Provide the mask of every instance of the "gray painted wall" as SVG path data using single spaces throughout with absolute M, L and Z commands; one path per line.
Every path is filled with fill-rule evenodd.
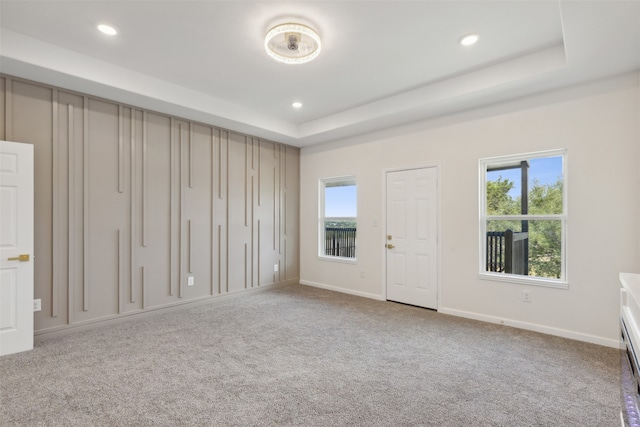
M 297 282 L 299 275 L 299 149 L 164 115 L 7 76 L 0 76 L 0 139 L 35 144 L 35 298 L 42 299 L 42 311 L 35 313 L 36 336 L 56 333 L 71 328 L 110 321 L 124 316 L 285 282 Z M 188 286 L 188 276 L 194 276 L 194 286 Z

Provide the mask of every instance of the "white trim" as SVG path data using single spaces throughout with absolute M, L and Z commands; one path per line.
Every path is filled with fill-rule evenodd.
M 376 300 L 380 301 L 384 301 L 387 299 L 380 295 L 343 288 L 311 281 L 304 280 L 300 280 L 299 284 L 314 287 L 337 292 L 358 296 Z
M 479 279 L 484 280 L 489 280 L 519 284 L 534 285 L 559 289 L 568 289 L 568 282 L 561 280 L 520 275 L 489 272 L 481 272 L 479 275 Z
M 324 226 L 327 218 L 338 218 L 336 217 L 325 217 L 325 189 L 327 188 L 327 184 L 340 182 L 349 183 L 345 185 L 354 185 L 356 188 L 356 214 L 355 221 L 357 230 L 358 216 L 358 190 L 357 175 L 351 175 L 323 178 L 318 178 L 318 211 L 317 234 L 318 238 L 317 245 L 317 255 L 319 259 L 330 261 L 346 262 L 356 264 L 356 257 L 352 258 L 335 256 L 328 256 L 324 254 L 324 245 L 325 239 L 324 232 L 325 228 Z M 356 255 L 357 253 L 357 242 L 356 244 Z
M 564 289 L 569 289 L 567 246 L 568 242 L 568 173 L 567 164 L 568 150 L 565 148 L 528 153 L 484 158 L 478 160 L 478 195 L 479 201 L 478 232 L 479 257 L 478 262 L 479 278 L 485 280 L 492 280 L 537 286 L 543 286 Z M 485 270 L 486 254 L 486 225 L 489 220 L 520 220 L 522 219 L 537 220 L 556 220 L 561 222 L 561 278 L 557 280 L 549 278 L 531 277 L 522 275 L 506 274 L 493 274 Z M 510 165 L 523 160 L 538 159 L 547 157 L 561 157 L 562 161 L 563 196 L 563 213 L 551 215 L 486 215 L 486 178 L 488 165 Z
M 621 348 L 619 340 L 592 335 L 564 329 L 556 328 L 548 326 L 498 317 L 460 310 L 448 308 L 442 308 L 437 312 L 444 314 L 476 320 L 496 324 L 508 326 L 531 331 L 575 340 L 615 348 Z
M 442 207 L 441 164 L 440 160 L 428 163 L 388 168 L 383 169 L 381 177 L 382 182 L 381 219 L 380 225 L 381 233 L 381 295 L 383 300 L 387 300 L 387 292 L 386 279 L 387 275 L 386 268 L 386 257 L 387 253 L 385 245 L 387 241 L 386 237 L 387 233 L 386 226 L 387 222 L 386 213 L 386 203 L 387 197 L 386 180 L 388 172 L 394 172 L 421 169 L 436 168 L 437 176 L 437 185 L 436 194 L 437 200 L 436 231 L 437 236 L 436 251 L 438 259 L 437 262 L 437 295 L 436 310 L 439 310 L 442 292 L 441 280 L 442 264 L 442 247 L 441 212 Z
M 317 256 L 318 260 L 323 261 L 336 262 L 348 264 L 357 264 L 357 259 L 356 257 L 352 258 L 335 256 L 323 255 L 319 255 Z

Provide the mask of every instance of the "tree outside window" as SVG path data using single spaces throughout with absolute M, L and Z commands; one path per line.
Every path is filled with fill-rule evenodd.
M 541 153 L 480 160 L 481 184 L 481 233 L 480 240 L 482 257 L 481 264 L 481 274 L 489 274 L 494 279 L 499 275 L 514 278 L 543 282 L 552 286 L 566 284 L 565 257 L 566 240 L 565 236 L 566 218 L 564 165 L 565 161 L 564 151 Z

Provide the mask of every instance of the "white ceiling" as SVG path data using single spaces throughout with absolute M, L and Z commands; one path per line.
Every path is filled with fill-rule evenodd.
M 0 6 L 0 72 L 20 76 L 301 147 L 540 92 L 620 73 L 640 69 L 640 1 L 418 1 L 144 1 L 1 1 Z M 322 53 L 313 63 L 288 66 L 274 61 L 264 52 L 264 35 L 272 26 L 293 20 L 315 27 L 323 41 Z M 468 32 L 480 34 L 480 40 L 474 47 L 461 47 L 457 41 Z M 95 30 L 98 23 L 107 23 L 117 28 L 119 35 L 110 38 Z M 305 103 L 301 110 L 291 108 L 293 100 Z

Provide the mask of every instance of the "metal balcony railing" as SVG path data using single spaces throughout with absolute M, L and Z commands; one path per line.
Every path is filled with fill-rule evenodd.
M 356 250 L 356 228 L 325 227 L 325 240 L 324 251 L 325 255 L 331 256 L 351 258 L 355 258 Z

